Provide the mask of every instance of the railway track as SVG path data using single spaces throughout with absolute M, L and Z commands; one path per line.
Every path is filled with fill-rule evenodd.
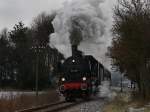
M 61 101 L 63 102 L 52 103 L 54 104 L 49 104 L 41 106 L 31 108 L 22 110 L 15 111 L 18 112 L 58 112 L 62 110 L 64 110 L 68 108 L 71 108 L 72 107 L 80 104 L 84 102 L 83 101 L 69 102 Z

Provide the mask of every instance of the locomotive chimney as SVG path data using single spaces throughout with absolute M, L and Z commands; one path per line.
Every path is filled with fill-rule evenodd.
M 77 45 L 72 45 L 72 56 L 75 56 L 76 55 L 78 50 Z
M 76 45 L 72 45 L 72 56 L 82 56 L 83 55 L 81 51 L 79 49 L 78 51 L 78 46 Z

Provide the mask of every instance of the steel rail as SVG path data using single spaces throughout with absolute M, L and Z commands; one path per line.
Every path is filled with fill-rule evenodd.
M 52 107 L 58 105 L 65 103 L 65 101 L 63 101 L 59 102 L 50 104 L 47 104 L 35 107 L 21 110 L 14 111 L 17 112 L 31 112 L 43 109 Z

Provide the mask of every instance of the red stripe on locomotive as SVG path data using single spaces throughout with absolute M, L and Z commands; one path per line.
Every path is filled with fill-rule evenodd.
M 71 82 L 69 83 L 65 83 L 64 86 L 65 90 L 70 89 L 81 89 L 81 85 L 83 85 L 87 86 L 87 84 L 85 83 L 78 82 L 80 83 L 75 82 Z

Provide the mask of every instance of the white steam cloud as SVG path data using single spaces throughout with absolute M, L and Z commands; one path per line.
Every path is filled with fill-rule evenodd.
M 109 0 L 72 0 L 74 1 L 69 1 L 64 3 L 64 7 L 59 10 L 53 22 L 53 24 L 55 31 L 56 32 L 51 35 L 50 44 L 50 45 L 56 47 L 60 52 L 64 54 L 65 58 L 71 55 L 71 50 L 72 38 L 76 40 L 77 39 L 81 40 L 76 44 L 80 45 L 78 46 L 79 50 L 83 51 L 85 55 L 86 54 L 89 55 L 93 55 L 96 59 L 103 63 L 103 64 L 109 68 L 109 61 L 106 57 L 105 54 L 107 51 L 107 46 L 110 45 L 111 39 L 111 35 L 110 30 L 112 23 L 112 9 L 113 3 Z M 73 21 L 77 22 L 77 26 L 76 27 L 81 30 L 82 39 L 77 35 L 72 37 L 73 23 Z

